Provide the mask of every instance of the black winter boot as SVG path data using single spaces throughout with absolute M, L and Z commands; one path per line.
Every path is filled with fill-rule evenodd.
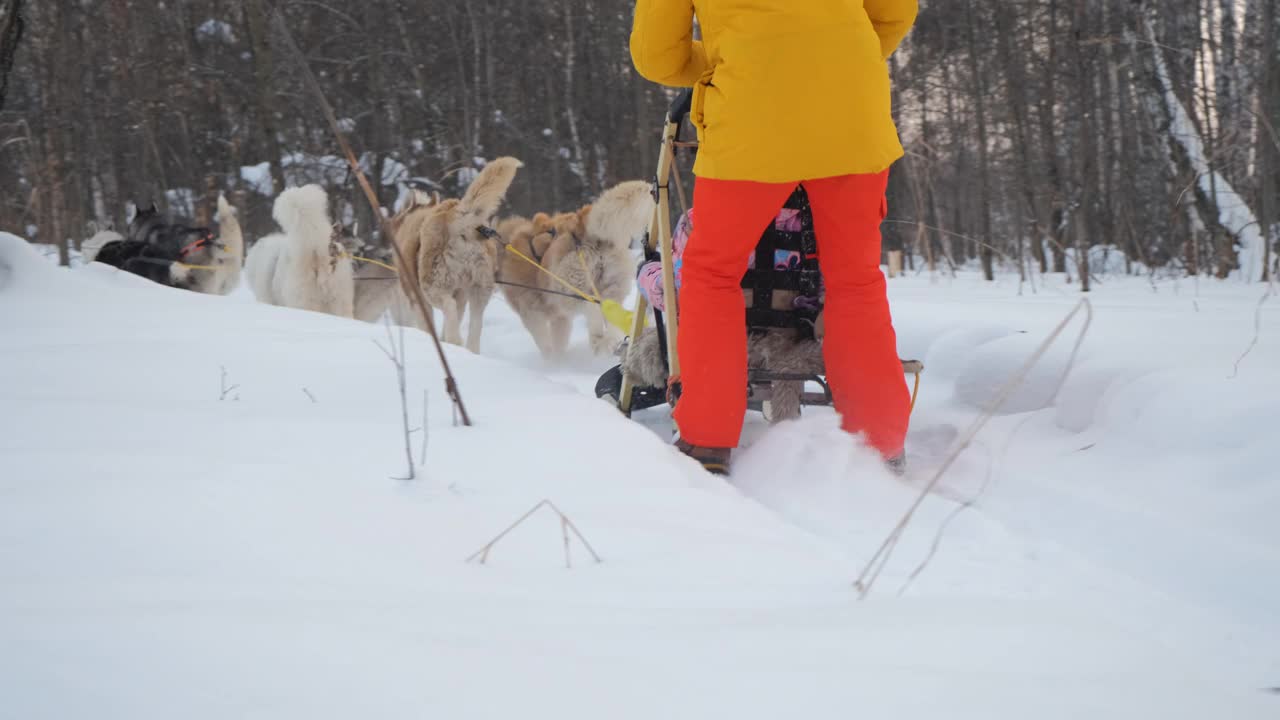
M 679 451 L 697 461 L 709 472 L 715 475 L 724 476 L 729 475 L 729 466 L 731 454 L 731 448 L 710 448 L 692 445 L 683 440 L 677 440 L 676 447 Z

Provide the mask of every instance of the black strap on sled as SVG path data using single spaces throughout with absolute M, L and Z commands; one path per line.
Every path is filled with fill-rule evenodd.
M 802 296 L 817 297 L 821 286 L 821 274 L 818 262 L 816 235 L 808 196 L 803 186 L 798 186 L 783 207 L 799 211 L 802 230 L 798 232 L 782 231 L 774 222 L 768 226 L 756 248 L 754 268 L 746 272 L 740 286 L 752 292 L 753 306 L 747 310 L 747 326 L 753 329 L 792 328 L 811 334 L 819 311 L 802 308 L 787 310 L 774 310 L 773 305 L 774 292 L 778 290 L 794 292 Z M 777 251 L 797 252 L 800 257 L 800 267 L 796 269 L 775 269 Z

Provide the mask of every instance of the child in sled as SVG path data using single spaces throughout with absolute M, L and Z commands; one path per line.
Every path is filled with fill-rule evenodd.
M 816 379 L 824 372 L 821 348 L 822 332 L 822 282 L 806 194 L 798 188 L 762 237 L 750 259 L 742 283 L 748 333 L 748 355 L 751 369 Z M 626 355 L 622 368 L 638 387 L 639 399 L 633 398 L 633 408 L 649 407 L 664 402 L 669 381 L 666 355 L 660 332 L 652 327 L 634 340 Z M 793 378 L 766 380 L 769 403 L 767 417 L 773 422 L 800 417 L 805 381 Z M 640 267 L 637 284 L 648 303 L 661 313 L 667 310 L 660 261 L 651 261 Z M 695 211 L 691 210 L 682 216 L 673 234 L 673 262 L 678 292 L 682 273 L 683 254 L 694 225 Z M 603 381 L 603 394 L 609 394 L 620 381 L 620 376 Z

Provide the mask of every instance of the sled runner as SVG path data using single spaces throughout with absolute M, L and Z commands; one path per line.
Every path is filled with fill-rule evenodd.
M 805 190 L 798 186 L 773 224 L 762 234 L 743 280 L 751 361 L 747 382 L 748 408 L 769 414 L 770 406 L 781 402 L 791 407 L 785 414 L 798 415 L 800 406 L 831 406 L 834 399 L 821 367 L 821 342 L 822 280 L 812 215 Z M 696 149 L 697 143 L 680 141 L 681 127 L 690 110 L 692 91 L 681 92 L 667 113 L 656 174 L 656 211 L 645 241 L 645 260 L 639 271 L 640 294 L 621 363 L 604 374 L 597 382 L 596 395 L 616 405 L 625 414 L 679 400 L 678 316 L 679 254 L 691 229 L 693 210 L 685 210 L 673 232 L 670 182 L 682 191 L 674 163 L 679 148 Z M 916 376 L 911 402 L 914 407 L 923 365 L 920 361 L 903 360 L 904 373 Z M 651 329 L 645 330 L 651 312 L 653 321 Z

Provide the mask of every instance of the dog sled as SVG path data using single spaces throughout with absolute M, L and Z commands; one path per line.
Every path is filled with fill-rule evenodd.
M 804 189 L 798 186 L 776 221 L 763 234 L 743 280 L 751 361 L 747 381 L 748 408 L 774 420 L 798 416 L 801 407 L 833 406 L 833 396 L 822 367 L 821 344 L 822 281 L 812 216 Z M 650 229 L 646 236 L 637 304 L 620 363 L 598 379 L 595 394 L 626 414 L 679 401 L 677 246 L 687 235 L 691 214 L 674 160 L 681 148 L 696 152 L 698 143 L 681 140 L 681 131 L 691 107 L 692 91 L 683 91 L 667 112 L 658 161 L 655 190 L 657 203 Z M 790 344 L 794 362 L 770 363 L 769 344 L 777 337 Z M 902 360 L 904 374 L 915 377 L 910 402 L 914 410 L 924 366 L 919 360 Z M 675 184 L 681 207 L 680 221 L 673 232 L 671 184 Z M 646 274 L 655 288 L 660 283 L 660 293 L 645 290 Z M 779 413 L 777 406 L 784 403 L 790 408 Z

